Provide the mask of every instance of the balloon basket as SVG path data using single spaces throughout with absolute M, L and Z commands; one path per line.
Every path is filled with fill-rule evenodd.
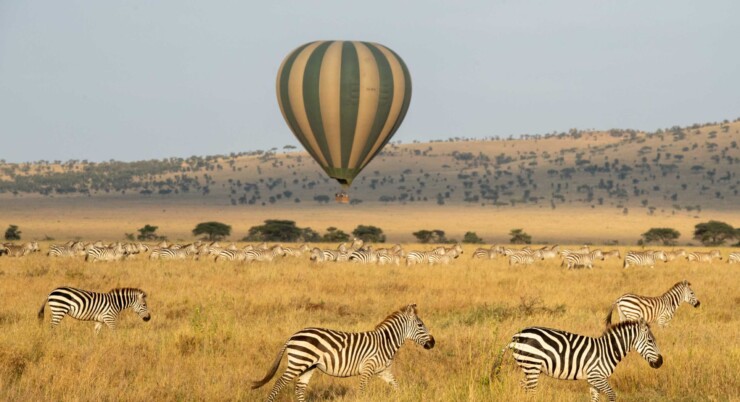
M 347 193 L 341 192 L 343 193 L 339 193 L 335 194 L 335 201 L 338 203 L 344 204 L 348 204 L 350 200 L 349 196 Z

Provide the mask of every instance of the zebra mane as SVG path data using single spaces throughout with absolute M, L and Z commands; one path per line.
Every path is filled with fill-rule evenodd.
M 123 288 L 116 288 L 112 289 L 108 292 L 109 294 L 118 293 L 142 293 L 144 297 L 148 297 L 147 296 L 146 292 L 138 288 L 135 288 L 125 287 Z
M 687 281 L 688 280 L 685 280 L 678 282 L 672 286 L 671 290 L 674 289 L 684 286 L 689 286 L 692 284 Z
M 417 315 L 417 309 L 416 304 L 409 304 L 411 305 L 404 306 L 389 315 L 382 321 L 373 328 L 377 330 L 385 326 L 390 322 L 407 315 L 408 309 L 412 309 L 414 315 Z
M 608 327 L 603 331 L 602 336 L 606 335 L 613 332 L 617 331 L 626 327 L 634 326 L 638 326 L 639 325 L 639 321 L 635 320 L 626 320 L 628 321 L 623 321 L 613 324 Z

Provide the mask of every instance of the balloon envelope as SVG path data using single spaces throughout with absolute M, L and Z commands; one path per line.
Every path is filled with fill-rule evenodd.
M 344 187 L 348 187 L 352 181 L 392 137 L 405 117 L 411 99 L 411 81 L 409 71 L 401 58 L 390 49 L 375 43 L 352 41 L 317 41 L 300 46 L 287 56 L 280 67 L 277 77 L 277 97 L 283 116 L 291 130 L 308 152 L 331 177 L 339 181 Z

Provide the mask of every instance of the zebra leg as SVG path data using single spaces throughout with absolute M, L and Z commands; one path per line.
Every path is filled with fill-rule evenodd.
M 608 401 L 612 402 L 616 401 L 616 395 L 608 383 L 607 378 L 599 375 L 587 378 L 588 383 L 591 385 L 591 393 L 592 401 L 598 402 L 599 398 L 599 392 L 603 393 L 608 397 Z
M 296 396 L 299 402 L 303 402 L 307 399 L 305 394 L 307 385 L 311 377 L 315 371 L 315 367 L 311 367 L 300 375 L 297 380 L 295 387 Z
M 541 372 L 541 366 L 531 367 L 524 368 L 525 378 L 521 383 L 524 388 L 527 392 L 531 392 L 535 391 L 538 385 L 538 378 Z
M 287 370 L 276 382 L 274 386 L 267 399 L 267 402 L 272 402 L 284 386 L 295 378 L 298 373 Z M 296 387 L 296 394 L 298 391 Z
M 99 322 L 96 322 L 95 327 L 95 335 L 98 335 L 102 327 L 103 323 Z
M 361 369 L 360 376 L 360 385 L 359 387 L 360 393 L 364 393 L 364 391 L 366 387 L 369 380 L 373 375 L 374 370 L 371 366 L 367 365 Z
M 379 373 L 378 376 L 389 384 L 396 390 L 398 389 L 398 384 L 389 367 L 385 370 Z

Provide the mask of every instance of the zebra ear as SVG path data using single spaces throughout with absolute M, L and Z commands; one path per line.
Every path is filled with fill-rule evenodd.
M 683 283 L 688 286 L 691 286 L 691 284 L 688 280 L 684 280 Z
M 409 314 L 413 314 L 416 315 L 417 313 L 417 305 L 415 304 L 410 304 L 405 308 L 405 312 Z

